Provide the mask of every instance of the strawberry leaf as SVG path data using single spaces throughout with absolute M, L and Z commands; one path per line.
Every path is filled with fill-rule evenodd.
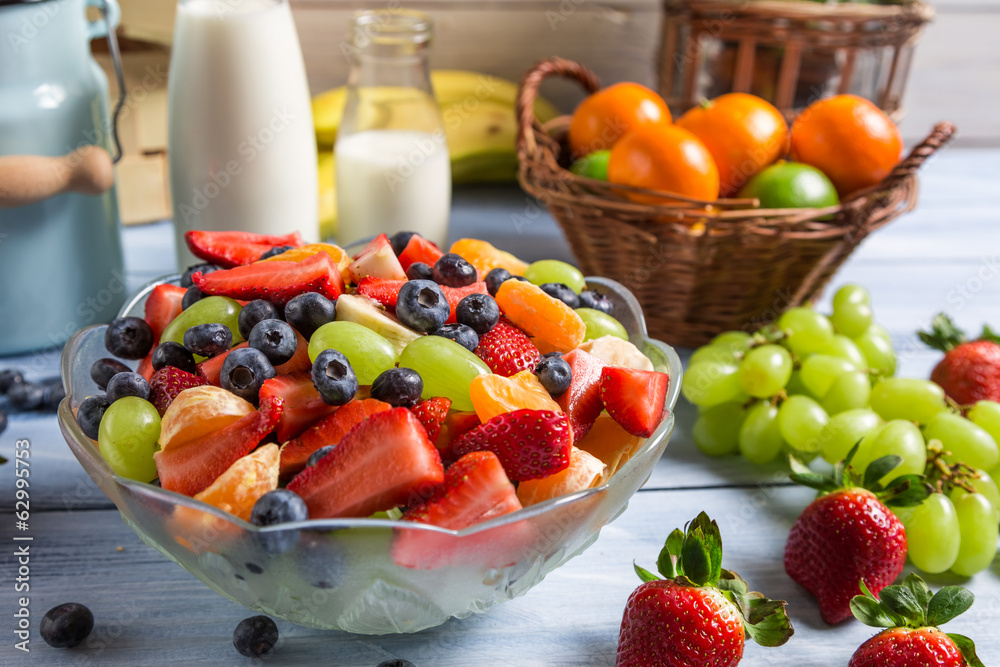
M 705 512 L 701 512 L 688 526 L 681 552 L 681 566 L 684 574 L 699 586 L 714 585 L 718 582 L 721 570 L 722 548 L 721 537 L 717 523 L 711 520 Z
M 639 577 L 644 583 L 660 580 L 656 575 L 641 567 L 634 563 L 634 568 L 636 573 Z
M 868 489 L 875 491 L 879 485 L 879 481 L 887 474 L 899 466 L 902 462 L 902 457 L 895 455 L 888 455 L 879 458 L 871 462 L 864 473 L 863 486 Z
M 920 603 L 909 587 L 902 585 L 892 585 L 883 589 L 880 594 L 881 605 L 905 619 L 910 627 L 919 627 L 923 625 L 925 615 Z
M 679 529 L 675 529 L 668 537 L 663 548 L 660 553 L 657 562 L 657 569 L 662 576 L 667 579 L 672 579 L 681 574 L 678 564 L 684 541 L 684 532 Z
M 926 618 L 929 603 L 933 596 L 929 587 L 923 579 L 918 574 L 910 574 L 905 580 L 903 585 L 907 586 L 917 601 L 925 618 Z
M 878 494 L 880 500 L 889 507 L 912 507 L 918 505 L 932 493 L 931 487 L 925 483 L 923 475 L 905 475 L 895 479 L 888 489 Z
M 931 328 L 930 332 L 918 331 L 918 336 L 921 341 L 932 348 L 947 352 L 967 340 L 964 332 L 956 326 L 948 316 L 943 313 L 939 313 L 931 320 Z
M 873 627 L 886 628 L 899 627 L 905 625 L 903 619 L 882 606 L 878 601 L 865 595 L 857 595 L 850 601 L 850 606 L 853 616 L 866 625 Z
M 749 592 L 749 588 L 746 582 L 739 575 L 728 570 L 722 569 L 720 575 L 718 586 L 723 592 L 730 592 L 737 596 L 746 596 Z
M 961 586 L 948 586 L 939 590 L 929 601 L 927 615 L 927 624 L 934 626 L 940 626 L 968 610 L 973 604 L 975 597 L 971 592 Z
M 966 661 L 970 667 L 985 667 L 983 662 L 979 658 L 976 653 L 974 642 L 968 637 L 959 634 L 949 633 L 947 636 L 954 642 L 961 652 Z
M 782 645 L 795 633 L 786 610 L 786 602 L 766 599 L 758 593 L 752 593 L 744 598 L 744 604 L 740 605 L 744 610 L 744 627 L 746 632 L 757 644 L 767 647 L 774 647 Z
M 984 325 L 982 332 L 979 337 L 979 340 L 985 340 L 1000 344 L 1000 334 L 992 330 L 990 326 Z

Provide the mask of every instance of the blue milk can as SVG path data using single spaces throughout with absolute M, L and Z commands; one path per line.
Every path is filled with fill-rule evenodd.
M 114 319 L 126 296 L 120 229 L 109 151 L 114 128 L 108 116 L 108 81 L 90 53 L 90 40 L 107 35 L 120 18 L 116 0 L 0 0 L 0 356 L 61 346 L 77 328 Z M 86 7 L 97 6 L 104 14 L 100 20 L 87 21 Z M 111 51 L 117 56 L 116 42 Z

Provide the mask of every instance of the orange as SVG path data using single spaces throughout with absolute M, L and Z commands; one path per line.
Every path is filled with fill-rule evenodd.
M 562 412 L 562 409 L 544 388 L 536 376 L 530 371 L 521 371 L 510 377 L 492 374 L 476 376 L 470 384 L 470 398 L 477 415 L 483 423 L 498 415 L 521 409 L 546 410 Z
M 518 499 L 524 507 L 542 502 L 554 498 L 597 486 L 604 481 L 605 464 L 599 459 L 583 450 L 573 447 L 570 456 L 570 465 L 562 471 L 544 478 L 520 482 L 517 491 Z
M 791 129 L 791 159 L 817 167 L 830 178 L 842 198 L 860 189 L 877 184 L 887 176 L 900 159 L 902 148 L 902 140 L 899 130 L 888 116 L 870 101 L 853 95 L 840 95 L 817 101 L 805 109 L 794 122 Z
M 586 326 L 578 314 L 563 302 L 548 295 L 538 286 L 523 281 L 509 280 L 501 284 L 495 298 L 501 310 L 508 319 L 534 339 L 535 345 L 549 349 L 566 352 L 578 346 L 583 342 L 586 332 Z
M 334 244 L 324 243 L 315 243 L 288 250 L 283 253 L 270 257 L 262 261 L 301 261 L 320 252 L 326 252 L 338 267 L 345 280 L 349 277 L 348 268 L 353 261 L 350 255 L 340 247 Z
M 628 461 L 631 457 L 644 443 L 645 439 L 630 434 L 614 421 L 606 412 L 602 412 L 587 433 L 575 446 L 591 454 L 603 462 L 608 468 L 605 475 L 609 477 Z
M 262 495 L 277 488 L 278 482 L 280 451 L 276 444 L 271 443 L 263 446 L 236 461 L 207 488 L 194 496 L 195 500 L 200 500 L 232 514 L 248 522 L 253 506 Z
M 475 267 L 482 278 L 493 268 L 503 268 L 515 275 L 521 276 L 529 265 L 510 253 L 498 249 L 488 242 L 476 239 L 463 238 L 454 242 L 449 250 L 450 253 L 458 254 Z
M 608 178 L 610 182 L 663 191 L 697 199 L 711 201 L 718 198 L 720 185 L 719 172 L 712 156 L 703 143 L 690 131 L 674 125 L 661 125 L 638 128 L 625 136 L 612 148 L 608 169 Z M 670 199 L 629 193 L 629 197 L 637 202 L 663 205 L 671 203 Z
M 701 140 L 712 156 L 718 169 L 720 181 L 720 197 L 731 197 L 754 175 L 787 152 L 788 126 L 783 116 L 773 105 L 759 97 L 745 93 L 729 93 L 690 109 L 675 124 L 688 130 Z
M 211 385 L 188 388 L 179 393 L 171 403 L 162 417 L 159 441 L 161 451 L 181 445 L 223 428 L 254 411 L 254 405 L 222 388 Z
M 605 88 L 589 96 L 581 102 L 573 114 L 568 132 L 569 143 L 574 155 L 579 158 L 596 151 L 609 149 L 629 131 L 643 126 L 669 124 L 671 120 L 669 109 L 664 101 L 657 93 L 637 83 L 623 82 Z

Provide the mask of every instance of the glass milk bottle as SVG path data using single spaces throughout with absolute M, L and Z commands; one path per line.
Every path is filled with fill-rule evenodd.
M 168 149 L 175 230 L 180 268 L 195 262 L 183 240 L 184 232 L 194 229 L 235 230 L 277 235 L 299 231 L 307 242 L 319 240 L 317 155 L 310 98 L 299 42 L 287 0 L 179 0 L 175 22 L 168 93 Z
M 425 13 L 406 10 L 375 10 L 356 13 L 344 52 L 353 59 L 344 112 L 335 147 L 338 241 L 345 245 L 384 232 L 413 231 L 446 248 L 451 192 L 450 162 L 441 116 L 433 95 L 427 59 L 431 36 L 431 21 Z

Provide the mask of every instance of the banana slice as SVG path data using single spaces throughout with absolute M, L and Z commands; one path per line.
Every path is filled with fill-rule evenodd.
M 580 345 L 579 348 L 604 361 L 606 365 L 631 368 L 641 370 L 653 371 L 654 367 L 651 361 L 634 345 L 630 342 L 614 336 L 610 335 L 587 341 Z

